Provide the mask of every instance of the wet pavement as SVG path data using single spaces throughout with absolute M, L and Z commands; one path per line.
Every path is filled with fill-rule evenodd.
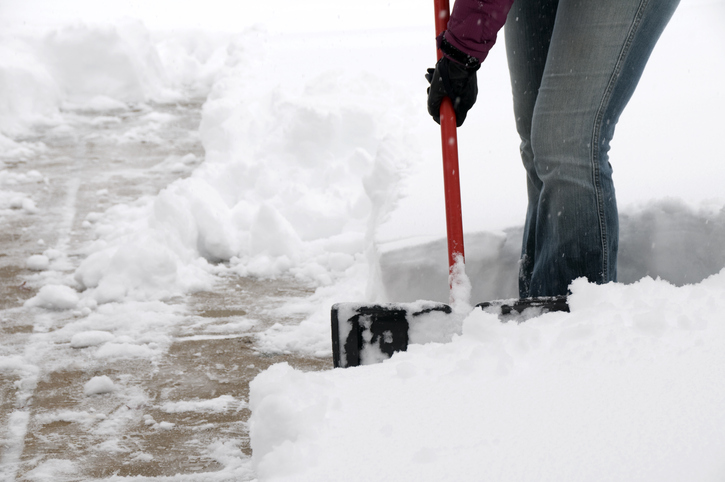
M 50 277 L 71 273 L 83 259 L 83 247 L 93 238 L 88 219 L 118 203 L 132 203 L 141 196 L 153 195 L 174 180 L 188 175 L 204 156 L 197 130 L 202 103 L 146 105 L 115 112 L 66 111 L 63 125 L 39 129 L 37 135 L 24 140 L 34 148 L 26 160 L 3 159 L 11 181 L 1 187 L 20 196 L 0 211 L 0 356 L 0 422 L 1 480 L 88 480 L 133 476 L 187 480 L 251 480 L 247 405 L 250 380 L 271 364 L 284 361 L 304 370 L 331 369 L 331 360 L 261 352 L 255 349 L 255 334 L 275 323 L 294 323 L 300 320 L 277 318 L 272 309 L 292 299 L 311 295 L 312 288 L 290 279 L 264 280 L 230 277 L 220 279 L 213 291 L 193 294 L 168 304 L 178 320 L 161 355 L 150 358 L 99 358 L 68 343 L 52 343 L 46 335 L 81 317 L 77 312 L 44 312 L 22 307 Z M 51 273 L 27 270 L 26 258 L 51 248 L 66 254 L 63 264 L 56 264 Z M 84 395 L 85 383 L 97 376 L 109 376 L 119 389 L 115 392 L 92 396 Z M 255 323 L 237 331 L 228 329 L 236 322 L 242 327 L 247 319 Z M 205 400 L 224 405 L 222 409 L 205 409 Z

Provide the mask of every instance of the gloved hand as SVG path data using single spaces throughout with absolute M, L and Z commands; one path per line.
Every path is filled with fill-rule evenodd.
M 450 97 L 456 116 L 457 128 L 462 125 L 470 108 L 474 105 L 478 93 L 476 72 L 478 67 L 468 68 L 444 56 L 437 63 L 435 69 L 428 69 L 426 78 L 430 83 L 428 90 L 428 111 L 435 121 L 440 124 L 440 106 L 444 97 Z
M 475 103 L 478 91 L 476 73 L 480 66 L 480 60 L 462 51 L 446 40 L 445 32 L 437 37 L 437 45 L 444 55 L 438 62 L 435 69 L 429 69 L 426 78 L 431 85 L 428 89 L 428 111 L 435 121 L 440 124 L 440 106 L 443 98 L 447 96 L 451 99 L 456 117 L 457 127 L 462 126 L 468 111 Z

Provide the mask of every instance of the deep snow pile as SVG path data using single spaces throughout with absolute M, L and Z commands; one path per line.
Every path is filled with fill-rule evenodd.
M 275 52 L 280 46 L 265 46 L 265 35 L 250 36 L 234 45 L 225 73 L 217 82 L 204 107 L 201 131 L 207 161 L 190 182 L 206 185 L 220 201 L 210 209 L 223 219 L 209 221 L 217 225 L 216 246 L 202 246 L 207 257 L 229 260 L 236 271 L 243 275 L 272 276 L 288 273 L 329 285 L 332 276 L 348 269 L 364 251 L 366 233 L 377 225 L 395 199 L 395 184 L 413 149 L 405 144 L 408 129 L 398 120 L 409 106 L 406 98 L 397 109 L 379 109 L 387 96 L 399 94 L 395 87 L 374 76 L 327 71 L 292 85 L 279 78 L 281 68 L 276 65 L 284 52 Z
M 205 162 L 188 178 L 172 183 L 156 197 L 140 201 L 133 206 L 118 205 L 92 221 L 99 239 L 86 249 L 88 256 L 76 271 L 73 281 L 81 291 L 78 308 L 91 308 L 107 302 L 162 299 L 211 286 L 213 274 L 229 272 L 245 276 L 293 276 L 326 288 L 344 282 L 349 296 L 364 297 L 366 263 L 363 255 L 376 227 L 395 203 L 397 183 L 416 149 L 406 127 L 398 119 L 413 109 L 406 101 L 396 109 L 379 111 L 385 96 L 397 90 L 376 77 L 329 73 L 292 86 L 276 84 L 275 56 L 264 56 L 266 34 L 252 30 L 228 45 L 225 71 L 218 77 L 204 107 L 201 135 L 206 152 Z M 305 338 L 298 338 L 299 347 L 319 352 L 326 327 L 317 325 L 313 337 L 318 346 L 310 348 Z M 258 86 L 274 85 L 260 94 Z
M 521 324 L 499 322 L 495 316 L 476 310 L 463 323 L 462 334 L 447 344 L 413 345 L 382 364 L 305 374 L 284 364 L 275 365 L 252 381 L 250 402 L 253 460 L 260 481 L 386 480 L 413 481 L 463 480 L 552 480 L 721 481 L 725 476 L 725 361 L 725 271 L 697 285 L 678 287 L 648 278 L 632 285 L 592 285 L 578 279 L 572 286 L 571 313 L 549 313 Z

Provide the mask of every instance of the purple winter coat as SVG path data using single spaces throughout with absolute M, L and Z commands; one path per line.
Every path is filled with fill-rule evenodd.
M 495 43 L 498 31 L 503 27 L 508 13 L 514 0 L 456 0 L 450 17 L 445 37 L 450 44 L 467 54 L 477 58 L 481 62 L 487 57 L 488 53 Z

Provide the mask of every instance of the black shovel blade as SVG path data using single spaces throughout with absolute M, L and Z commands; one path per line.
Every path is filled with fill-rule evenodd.
M 367 305 L 359 303 L 340 303 L 333 305 L 331 312 L 333 357 L 334 367 L 350 367 L 383 362 L 396 352 L 407 350 L 410 338 L 410 326 L 419 323 L 441 322 L 441 327 L 444 323 L 442 317 L 455 316 L 449 305 L 436 302 L 416 302 Z M 497 314 L 503 323 L 512 319 L 521 322 L 529 318 L 551 311 L 569 311 L 566 296 L 503 300 L 481 303 L 476 307 L 487 312 Z
M 570 312 L 566 296 L 555 296 L 551 297 L 545 297 L 523 298 L 507 300 L 500 300 L 481 303 L 476 306 L 484 311 L 497 314 L 502 321 L 507 321 L 512 317 L 516 317 L 520 315 L 532 317 L 548 312 Z M 517 318 L 518 321 L 525 321 L 526 318 Z
M 335 367 L 349 367 L 382 362 L 383 360 L 391 357 L 395 351 L 406 351 L 409 341 L 409 326 L 425 316 L 447 315 L 452 312 L 450 305 L 434 302 L 418 302 L 416 303 L 396 303 L 369 305 L 358 303 L 340 303 L 333 305 L 331 313 L 332 328 L 333 361 Z

